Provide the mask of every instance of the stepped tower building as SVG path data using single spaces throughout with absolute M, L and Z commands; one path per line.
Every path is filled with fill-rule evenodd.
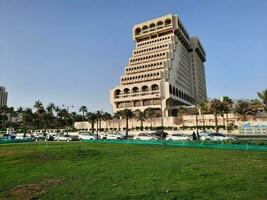
M 198 38 L 196 37 L 190 37 L 184 26 L 178 16 L 171 14 L 138 24 L 133 27 L 132 36 L 136 44 L 134 49 L 123 74 L 120 78 L 120 85 L 114 88 L 110 92 L 110 101 L 114 112 L 122 110 L 126 108 L 133 110 L 133 111 L 138 109 L 142 111 L 149 107 L 157 108 L 164 116 L 177 116 L 177 108 L 182 105 L 193 105 L 198 100 L 206 100 L 207 98 L 204 61 L 205 63 L 206 57 L 205 52 Z

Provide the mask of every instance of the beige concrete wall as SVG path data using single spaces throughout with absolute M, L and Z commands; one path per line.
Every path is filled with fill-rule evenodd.
M 164 117 L 163 119 L 164 127 L 170 127 L 177 128 L 179 129 L 182 125 L 187 126 L 196 126 L 196 122 L 195 115 L 186 115 L 182 117 Z M 114 119 L 115 120 L 110 120 L 106 122 L 105 121 L 101 121 L 101 128 L 109 128 L 107 129 L 114 128 L 124 130 L 122 129 L 126 127 L 125 119 L 116 120 Z M 248 121 L 252 123 L 258 123 L 267 122 L 267 113 L 259 113 L 256 117 L 248 116 Z M 143 124 L 144 127 L 154 127 L 161 126 L 161 119 L 162 118 L 158 117 L 157 118 L 153 118 L 153 120 L 149 119 L 146 119 Z M 243 123 L 238 116 L 233 114 L 229 114 L 228 117 L 229 124 L 232 123 L 238 126 L 242 124 Z M 75 126 L 76 129 L 91 129 L 91 124 L 88 122 L 75 122 L 74 126 Z M 204 118 L 205 125 L 209 125 L 214 126 L 215 124 L 214 115 L 208 114 L 210 115 L 205 115 Z M 141 126 L 140 122 L 135 119 L 129 119 L 129 129 L 135 128 Z M 218 116 L 218 125 L 226 125 L 226 116 L 222 117 L 223 116 Z M 198 115 L 198 125 L 201 126 L 203 125 L 203 121 L 201 116 Z M 191 130 L 182 130 L 183 133 L 190 133 L 193 131 Z M 238 130 L 234 130 L 236 131 L 231 131 L 234 133 L 238 133 Z M 222 130 L 219 131 L 221 132 L 225 132 L 226 134 L 226 131 Z M 96 124 L 95 122 L 94 128 L 96 129 Z M 141 131 L 136 131 L 139 132 Z

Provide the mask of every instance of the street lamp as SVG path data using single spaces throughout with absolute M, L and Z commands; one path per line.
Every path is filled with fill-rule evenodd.
M 69 109 L 75 107 L 72 105 L 64 105 L 64 104 L 61 106 L 67 108 L 67 113 L 69 117 Z M 69 132 L 68 128 L 69 128 L 67 123 L 67 136 Z

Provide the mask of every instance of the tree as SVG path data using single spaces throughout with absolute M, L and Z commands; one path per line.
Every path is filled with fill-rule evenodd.
M 56 107 L 54 103 L 49 103 L 46 108 L 46 110 L 49 114 L 50 116 L 54 116 L 54 113 L 53 112 L 55 111 Z
M 150 118 L 151 124 L 151 131 L 152 129 L 153 118 L 156 116 L 156 109 L 151 107 L 148 107 L 147 110 L 146 108 L 144 112 L 147 118 Z
M 23 109 L 18 109 L 18 111 L 22 116 L 22 121 L 24 129 L 24 137 L 25 137 L 27 132 L 27 128 L 30 127 L 34 119 L 34 115 L 31 108 L 27 108 Z
M 221 101 L 217 99 L 214 99 L 210 101 L 208 105 L 209 111 L 213 113 L 215 118 L 215 129 L 217 133 L 219 129 L 218 128 L 218 113 L 219 115 L 222 111 L 222 103 Z
M 263 109 L 263 104 L 257 99 L 253 99 L 255 100 L 252 100 L 249 102 L 251 107 L 251 109 L 253 113 L 254 116 L 256 116 L 256 115 L 259 111 Z M 255 120 L 253 116 L 253 122 Z
M 230 113 L 232 111 L 233 103 L 232 99 L 228 98 L 230 97 L 224 96 L 222 99 L 222 105 L 223 103 L 222 108 L 223 114 L 226 114 L 226 124 L 227 130 L 229 133 L 229 122 L 228 113 Z
M 241 116 L 241 120 L 243 121 L 247 121 L 247 115 L 253 115 L 256 113 L 253 110 L 251 105 L 250 102 L 242 100 L 239 100 L 235 105 L 234 112 Z
M 143 131 L 143 122 L 145 121 L 146 117 L 145 113 L 139 110 L 139 109 L 137 110 L 136 110 L 134 114 L 136 119 L 138 120 L 136 121 L 140 121 L 141 125 L 140 123 L 141 127 L 140 125 L 141 131 Z
M 128 137 L 128 120 L 133 117 L 133 112 L 129 109 L 125 109 L 121 111 L 120 110 L 120 115 L 125 119 L 126 123 L 126 140 Z
M 45 111 L 43 104 L 42 105 L 41 101 L 38 100 L 34 102 L 34 106 L 32 107 L 34 107 L 36 111 L 35 110 L 35 114 L 37 121 L 36 119 L 37 123 L 37 128 L 40 129 L 42 125 L 44 117 Z
M 91 125 L 91 132 L 94 133 L 94 126 L 95 122 L 97 119 L 97 115 L 95 113 L 91 112 L 87 112 L 86 115 L 86 117 L 89 123 L 90 121 Z
M 96 124 L 97 122 L 97 131 L 100 130 L 100 132 L 102 128 L 101 125 L 101 121 L 103 117 L 103 111 L 101 110 L 97 110 L 99 111 L 95 111 L 97 112 L 95 113 L 97 117 Z
M 88 109 L 87 108 L 85 105 L 83 105 L 79 108 L 79 112 L 82 112 L 83 119 L 84 121 L 84 116 Z
M 264 106 L 264 109 L 267 110 L 267 89 L 266 89 L 261 92 L 257 92 L 258 97 L 259 97 L 262 102 Z
M 113 119 L 116 119 L 116 121 L 118 124 L 118 130 L 120 130 L 120 118 L 121 114 L 120 116 L 120 111 L 117 112 L 113 114 Z
M 111 120 L 112 119 L 112 115 L 110 113 L 106 112 L 105 111 L 102 115 L 102 118 L 105 122 L 106 126 L 106 130 L 108 130 L 107 125 L 108 120 Z
M 196 103 L 196 107 L 198 111 L 199 115 L 200 114 L 202 118 L 202 125 L 205 132 L 205 120 L 204 116 L 206 112 L 207 114 L 208 108 L 207 102 L 203 101 L 200 101 Z

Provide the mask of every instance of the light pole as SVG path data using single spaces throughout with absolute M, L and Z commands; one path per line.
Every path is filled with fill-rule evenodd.
M 67 114 L 69 117 L 69 109 L 75 107 L 72 105 L 64 105 L 64 104 L 61 106 L 67 108 Z M 67 124 L 67 136 L 69 132 L 68 127 L 69 129 L 68 124 L 67 122 Z

